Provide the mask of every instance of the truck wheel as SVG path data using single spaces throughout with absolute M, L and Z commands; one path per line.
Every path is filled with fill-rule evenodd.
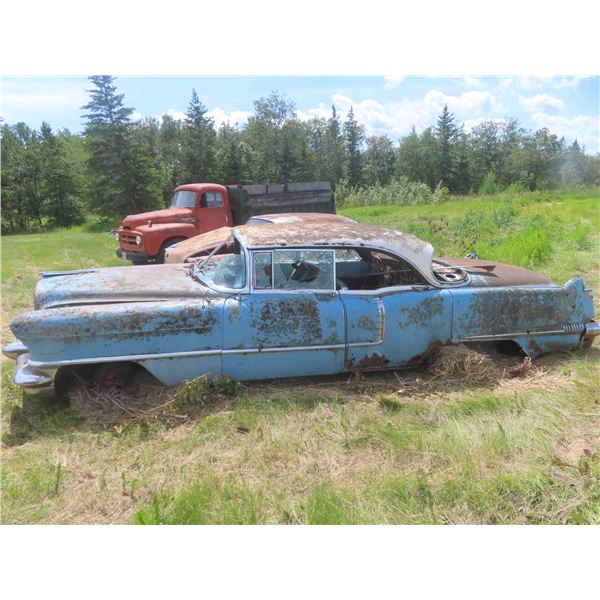
M 148 258 L 143 258 L 131 257 L 133 258 L 129 258 L 130 261 L 133 265 L 138 266 L 143 265 L 147 265 L 149 262 Z
M 166 240 L 162 245 L 155 259 L 156 264 L 163 264 L 164 262 L 166 249 L 175 244 L 186 239 L 188 239 L 184 237 L 177 237 Z

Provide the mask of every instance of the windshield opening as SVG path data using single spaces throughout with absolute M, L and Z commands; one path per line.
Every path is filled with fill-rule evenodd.
M 171 204 L 171 208 L 194 208 L 196 200 L 196 192 L 188 190 L 182 190 L 174 193 Z
M 217 253 L 228 243 L 232 243 L 230 237 L 225 242 L 214 249 L 209 256 L 204 259 L 197 262 L 193 271 L 194 278 L 201 282 L 209 285 L 231 289 L 243 289 L 246 285 L 246 257 L 243 249 L 236 239 L 235 242 L 233 252 L 228 254 L 221 254 Z

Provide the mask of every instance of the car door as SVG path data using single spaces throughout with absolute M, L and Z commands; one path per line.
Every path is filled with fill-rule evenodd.
M 448 291 L 436 288 L 426 283 L 417 270 L 400 258 L 386 255 L 384 267 L 369 273 L 364 264 L 360 265 L 357 260 L 338 263 L 337 273 L 342 282 L 352 284 L 353 277 L 360 282 L 360 287 L 374 289 L 341 289 L 340 295 L 345 311 L 347 338 L 347 350 L 346 369 L 351 370 L 375 370 L 418 363 L 435 347 L 447 342 L 451 337 L 452 311 L 452 300 Z M 378 253 L 376 266 L 383 265 L 382 253 Z M 368 257 L 370 250 L 360 249 L 362 256 Z M 348 271 L 348 277 L 344 276 L 344 270 Z
M 297 249 L 273 249 L 251 253 L 252 281 L 250 292 L 229 298 L 226 302 L 223 335 L 223 373 L 240 380 L 331 374 L 343 371 L 345 359 L 345 331 L 344 310 L 335 286 L 333 250 Z

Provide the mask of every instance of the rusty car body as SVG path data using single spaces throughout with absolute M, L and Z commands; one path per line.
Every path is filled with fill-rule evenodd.
M 61 371 L 97 365 L 137 363 L 166 385 L 175 385 L 202 375 L 247 380 L 333 374 L 344 372 L 395 368 L 419 364 L 439 345 L 488 342 L 512 343 L 531 358 L 546 352 L 574 350 L 600 333 L 600 325 L 594 319 L 592 290 L 578 277 L 560 286 L 542 275 L 516 267 L 479 260 L 434 259 L 432 245 L 414 236 L 372 225 L 353 223 L 315 223 L 309 228 L 292 224 L 245 225 L 231 229 L 231 254 L 214 253 L 196 263 L 107 268 L 43 274 L 35 290 L 35 310 L 15 318 L 10 326 L 17 339 L 3 350 L 17 362 L 13 380 L 29 392 L 51 391 Z
M 168 264 L 185 262 L 210 253 L 218 246 L 222 245 L 230 236 L 232 227 L 225 226 L 188 239 L 171 246 L 166 250 L 164 262 Z M 259 225 L 272 223 L 289 224 L 312 223 L 347 223 L 356 222 L 352 219 L 341 215 L 324 213 L 282 213 L 278 214 L 271 214 L 259 215 L 251 217 L 246 224 Z M 223 246 L 223 251 L 228 250 L 227 246 Z

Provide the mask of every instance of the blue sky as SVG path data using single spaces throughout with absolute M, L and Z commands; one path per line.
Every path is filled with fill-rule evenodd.
M 193 87 L 218 124 L 226 120 L 242 126 L 253 110 L 253 101 L 273 90 L 286 95 L 295 102 L 299 118 L 329 116 L 332 103 L 344 117 L 352 105 L 359 121 L 364 124 L 369 134 L 388 134 L 394 141 L 408 133 L 413 125 L 420 131 L 434 123 L 444 104 L 455 114 L 457 122 L 469 129 L 483 119 L 501 120 L 514 116 L 526 128 L 535 129 L 545 127 L 570 141 L 577 138 L 590 154 L 600 151 L 599 116 L 599 77 L 378 77 L 374 76 L 332 77 L 119 77 L 116 82 L 120 92 L 124 93 L 126 104 L 134 108 L 136 117 L 157 116 L 167 113 L 182 119 Z M 85 89 L 89 87 L 88 79 L 80 77 L 44 77 L 40 78 L 3 78 L 1 112 L 7 124 L 23 121 L 37 129 L 44 119 L 55 129 L 66 128 L 76 132 L 81 131 L 80 108 L 87 100 Z

